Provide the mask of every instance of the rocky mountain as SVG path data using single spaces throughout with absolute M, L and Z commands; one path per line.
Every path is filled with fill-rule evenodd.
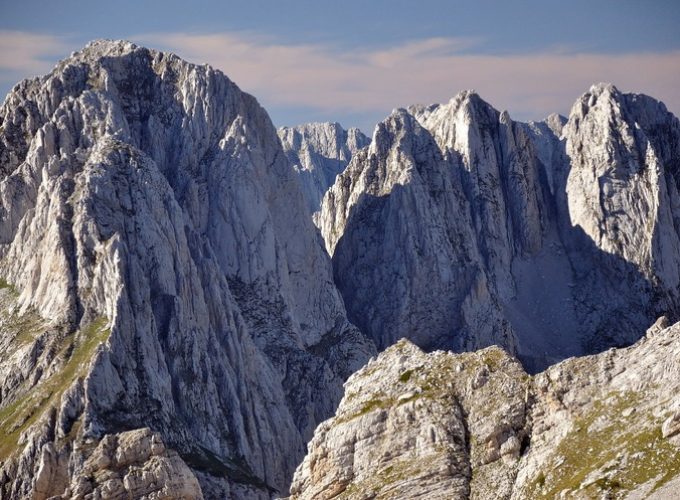
M 0 375 L 0 498 L 84 498 L 109 496 L 162 498 L 169 490 L 176 497 L 269 498 L 274 491 L 285 492 L 316 424 L 331 416 L 342 395 L 342 382 L 375 352 L 371 343 L 347 320 L 342 300 L 333 282 L 330 261 L 310 217 L 299 185 L 266 111 L 220 72 L 126 42 L 98 41 L 59 63 L 49 75 L 21 82 L 9 93 L 0 111 Z
M 566 357 L 632 343 L 660 314 L 678 318 L 680 279 L 680 215 L 677 190 L 680 180 L 680 123 L 661 103 L 643 95 L 623 94 L 611 85 L 599 84 L 577 100 L 567 120 L 555 115 L 540 123 L 516 123 L 468 90 L 445 104 L 396 110 L 377 126 L 369 148 L 359 151 L 325 196 L 316 220 L 332 257 L 335 280 L 343 296 L 351 320 L 382 349 L 403 337 L 426 349 L 472 350 L 496 343 L 517 354 L 532 372 Z
M 310 213 L 314 213 L 319 210 L 323 196 L 329 187 L 333 185 L 338 174 L 344 170 L 354 154 L 367 145 L 370 141 L 358 128 L 352 128 L 345 130 L 337 123 L 312 123 L 294 127 L 283 127 L 278 130 L 278 134 L 287 157 L 299 176 Z
M 260 105 L 217 70 L 126 42 L 97 41 L 58 64 L 50 74 L 18 83 L 0 108 L 0 498 L 272 498 L 291 493 L 294 498 L 454 498 L 659 497 L 680 486 L 679 326 L 680 286 L 680 123 L 660 102 L 601 83 L 578 99 L 567 119 L 556 115 L 537 123 L 518 123 L 467 90 L 445 104 L 396 110 L 376 127 L 372 140 L 332 123 L 276 130 Z M 643 339 L 642 332 L 664 314 Z
M 526 374 L 519 363 L 497 347 L 461 354 L 439 351 L 427 354 L 405 339 L 380 354 L 347 381 L 343 399 L 334 418 L 321 424 L 309 446 L 309 453 L 296 472 L 291 491 L 293 499 L 427 498 L 432 499 L 469 498 L 475 499 L 632 498 L 677 499 L 680 476 L 680 323 L 669 327 L 664 317 L 634 346 L 586 357 L 569 359 L 533 377 Z

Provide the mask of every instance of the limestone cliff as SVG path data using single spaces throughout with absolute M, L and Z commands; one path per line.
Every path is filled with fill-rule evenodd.
M 376 127 L 371 142 L 357 130 L 324 123 L 277 130 L 257 101 L 216 70 L 126 42 L 97 41 L 58 64 L 50 74 L 18 83 L 0 108 L 0 498 L 269 498 L 287 493 L 297 465 L 291 495 L 301 498 L 534 498 L 662 495 L 680 485 L 679 327 L 660 323 L 639 338 L 661 314 L 676 322 L 680 307 L 680 123 L 660 102 L 600 83 L 578 99 L 567 119 L 554 115 L 539 123 L 518 123 L 467 90 L 445 104 L 396 110 Z M 377 346 L 387 351 L 366 364 Z
M 149 426 L 172 449 L 196 472 L 205 496 L 269 497 L 272 490 L 284 491 L 316 424 L 331 415 L 342 394 L 342 381 L 364 363 L 374 348 L 346 318 L 343 303 L 332 281 L 331 265 L 308 213 L 298 183 L 265 110 L 220 72 L 126 42 L 100 41 L 60 62 L 49 75 L 17 84 L 0 108 L 0 272 L 5 284 L 1 339 L 0 420 L 2 424 L 0 490 L 2 498 L 30 498 L 39 487 L 42 495 L 76 494 L 63 488 L 84 472 L 94 445 L 105 436 Z M 37 472 L 46 449 L 72 479 L 37 484 Z
M 678 205 L 680 123 L 661 103 L 643 95 L 623 94 L 611 85 L 600 84 L 593 87 L 575 103 L 568 121 L 556 115 L 541 123 L 515 123 L 506 112 L 499 112 L 471 91 L 462 92 L 446 104 L 396 110 L 376 128 L 370 147 L 358 152 L 325 196 L 316 220 L 333 260 L 334 275 L 352 320 L 382 348 L 405 336 L 426 349 L 468 350 L 498 344 L 517 352 L 522 362 L 534 372 L 566 357 L 633 343 L 660 314 L 677 319 L 680 305 L 680 231 Z
M 300 179 L 307 204 L 310 212 L 314 213 L 319 210 L 324 194 L 335 181 L 337 175 L 343 171 L 355 153 L 371 141 L 357 128 L 344 129 L 337 123 L 311 123 L 294 127 L 282 127 L 277 131 L 284 150 Z
M 443 352 L 425 353 L 405 339 L 386 350 L 346 381 L 345 395 L 334 418 L 320 424 L 310 444 L 308 455 L 297 470 L 291 490 L 292 499 L 426 498 L 431 499 L 646 498 L 671 499 L 680 479 L 680 324 L 668 327 L 663 318 L 634 346 L 582 358 L 571 358 L 534 377 L 527 375 L 519 363 L 496 346 L 474 353 L 455 354 Z

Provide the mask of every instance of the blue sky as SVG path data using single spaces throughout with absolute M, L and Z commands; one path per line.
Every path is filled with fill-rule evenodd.
M 625 91 L 643 92 L 663 100 L 672 112 L 680 113 L 680 1 L 656 0 L 504 2 L 406 1 L 242 1 L 166 2 L 136 1 L 101 2 L 0 0 L 0 93 L 5 94 L 18 79 L 49 71 L 55 62 L 94 38 L 125 38 L 147 46 L 173 51 L 195 63 L 208 63 L 220 69 L 244 89 L 254 94 L 270 113 L 276 125 L 289 125 L 307 121 L 334 120 L 346 126 L 357 125 L 368 132 L 396 106 L 446 101 L 461 90 L 472 88 L 499 109 L 506 109 L 517 119 L 540 119 L 554 111 L 567 114 L 573 101 L 593 83 L 609 80 Z

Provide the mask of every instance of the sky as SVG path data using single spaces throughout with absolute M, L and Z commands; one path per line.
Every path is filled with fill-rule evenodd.
M 344 127 L 357 126 L 370 134 L 375 124 L 386 117 L 393 108 L 447 101 L 461 90 L 474 89 L 488 102 L 519 120 L 539 120 L 554 112 L 567 115 L 573 102 L 595 82 L 613 82 L 621 91 L 646 93 L 663 101 L 672 112 L 680 115 L 680 0 L 460 1 L 449 0 L 237 1 L 72 1 L 0 0 L 0 95 L 4 96 L 18 80 L 49 72 L 56 62 L 96 38 L 126 39 L 148 47 L 174 52 L 192 62 L 209 64 L 221 70 L 246 91 L 256 96 L 278 126 L 315 121 L 339 121 Z

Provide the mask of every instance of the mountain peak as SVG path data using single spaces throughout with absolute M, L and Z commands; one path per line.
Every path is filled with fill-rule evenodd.
M 572 107 L 570 114 L 570 118 L 578 118 L 579 120 L 592 111 L 597 110 L 603 110 L 603 119 L 607 119 L 605 115 L 610 114 L 607 110 L 614 109 L 619 109 L 625 105 L 625 97 L 612 83 L 598 83 L 592 85 L 586 92 L 579 97 Z
M 480 95 L 473 89 L 464 89 L 466 90 L 459 91 L 454 97 L 449 100 L 449 103 L 457 102 L 461 102 L 469 100 L 481 99 Z
M 118 57 L 130 54 L 140 50 L 152 52 L 157 52 L 157 51 L 140 46 L 128 40 L 97 39 L 89 42 L 81 49 L 72 53 L 69 57 L 61 61 L 62 63 L 74 60 L 97 61 L 105 57 Z
M 278 131 L 279 138 L 288 159 L 299 176 L 309 211 L 313 213 L 318 211 L 324 194 L 333 183 L 336 177 L 347 165 L 354 154 L 369 143 L 369 139 L 357 128 L 352 128 L 345 130 L 338 122 L 314 122 L 291 127 L 281 127 Z
M 461 91 L 447 103 L 396 109 L 375 128 L 373 145 L 361 132 L 328 121 L 275 130 L 266 112 L 219 71 L 123 40 L 96 40 L 60 63 L 48 75 L 24 81 L 9 94 L 0 115 L 0 498 L 97 497 L 114 491 L 133 499 L 158 493 L 211 498 L 271 498 L 273 487 L 283 494 L 315 428 L 322 421 L 292 488 L 304 499 L 382 490 L 395 497 L 533 497 L 565 495 L 564 474 L 575 473 L 577 491 L 590 494 L 600 482 L 592 466 L 621 485 L 643 467 L 625 468 L 642 455 L 653 462 L 644 483 L 680 463 L 680 454 L 660 440 L 680 435 L 680 403 L 667 398 L 677 392 L 680 326 L 654 332 L 632 349 L 568 361 L 532 378 L 497 344 L 518 355 L 529 370 L 539 370 L 564 358 L 631 343 L 660 312 L 677 320 L 680 301 L 680 124 L 660 103 L 646 96 L 620 93 L 612 84 L 596 84 L 577 101 L 569 121 L 553 114 L 544 122 L 521 124 L 493 108 L 473 90 Z M 621 448 L 594 450 L 589 440 L 622 441 L 636 427 L 655 445 L 631 450 L 615 478 L 609 474 Z M 582 465 L 584 451 L 596 451 L 596 463 Z M 437 349 L 458 351 L 485 348 L 476 353 L 425 352 Z M 376 351 L 372 338 L 384 352 L 360 369 Z
M 284 490 L 316 424 L 330 416 L 342 393 L 342 381 L 360 366 L 374 349 L 348 320 L 330 266 L 305 205 L 300 186 L 265 110 L 219 72 L 123 41 L 95 41 L 57 65 L 49 75 L 26 81 L 10 93 L 0 112 L 0 277 L 19 291 L 10 304 L 18 311 L 30 311 L 51 327 L 27 333 L 25 342 L 6 330 L 5 291 L 0 292 L 0 358 L 12 351 L 12 360 L 0 363 L 0 428 L 10 428 L 4 408 L 33 394 L 47 394 L 40 407 L 26 404 L 27 413 L 17 414 L 10 459 L 4 440 L 0 448 L 0 497 L 29 498 L 34 481 L 45 497 L 62 494 L 70 479 L 65 464 L 86 461 L 70 444 L 117 434 L 151 425 L 169 448 L 219 464 L 239 464 L 254 485 Z M 203 485 L 206 497 L 254 498 L 234 491 L 241 487 L 223 474 Z M 69 433 L 69 446 L 51 448 L 62 457 L 41 467 L 42 444 Z M 27 419 L 32 415 L 46 423 L 35 426 Z M 33 481 L 37 470 L 46 471 Z
M 615 94 L 619 93 L 619 91 L 615 85 L 611 83 L 607 82 L 599 82 L 591 85 L 588 92 L 591 94 L 600 95 L 604 93 Z

